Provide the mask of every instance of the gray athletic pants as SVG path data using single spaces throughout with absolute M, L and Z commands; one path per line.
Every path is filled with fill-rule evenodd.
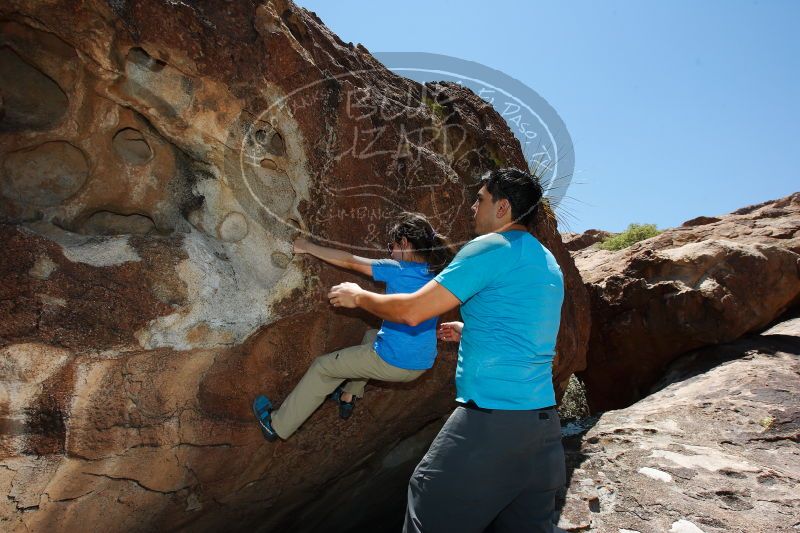
M 409 483 L 407 511 L 404 528 L 404 533 L 465 533 L 489 531 L 507 533 L 552 532 L 556 491 L 565 484 L 565 460 L 561 439 L 560 422 L 555 409 L 519 411 L 497 410 L 490 411 L 458 407 L 451 415 L 416 468 Z

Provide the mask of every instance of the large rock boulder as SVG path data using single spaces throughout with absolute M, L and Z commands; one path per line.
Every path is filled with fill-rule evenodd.
M 729 341 L 764 327 L 800 300 L 800 192 L 783 199 L 743 209 L 722 217 L 706 217 L 662 233 L 617 252 L 590 248 L 575 252 L 574 256 L 590 294 L 592 311 L 592 325 L 586 371 L 580 374 L 586 385 L 590 406 L 595 411 L 624 407 L 643 397 L 648 389 L 661 375 L 665 367 L 681 354 L 700 347 Z
M 570 251 L 579 251 L 601 242 L 612 235 L 612 233 L 603 230 L 593 229 L 589 229 L 581 233 L 562 233 L 562 239 L 566 248 Z
M 566 531 L 609 532 L 739 533 L 793 531 L 798 527 L 800 472 L 800 379 L 800 318 L 781 323 L 757 336 L 693 352 L 677 361 L 659 386 L 665 387 L 628 408 L 604 413 L 584 435 L 566 439 L 570 481 L 559 524 Z
M 291 441 L 266 445 L 251 418 L 250 400 L 265 390 L 279 403 L 317 355 L 356 343 L 375 320 L 362 312 L 333 312 L 324 296 L 331 284 L 361 278 L 291 254 L 291 239 L 298 232 L 365 255 L 381 256 L 389 220 L 401 209 L 420 210 L 457 243 L 468 239 L 475 179 L 500 161 L 512 167 L 526 164 L 520 146 L 501 117 L 471 91 L 449 84 L 420 85 L 390 73 L 362 47 L 340 41 L 315 15 L 287 2 L 54 1 L 8 1 L 0 5 L 0 236 L 4 251 L 0 262 L 0 483 L 9 495 L 0 504 L 2 530 L 104 531 L 310 529 L 335 510 L 342 530 L 389 478 L 402 480 L 434 434 L 437 422 L 452 406 L 453 347 L 443 347 L 437 367 L 412 385 L 373 384 L 354 418 L 342 424 L 332 407 L 322 408 Z M 583 367 L 588 330 L 588 297 L 547 209 L 534 230 L 562 263 L 568 288 L 555 372 L 558 384 Z M 405 499 L 401 481 L 394 502 Z

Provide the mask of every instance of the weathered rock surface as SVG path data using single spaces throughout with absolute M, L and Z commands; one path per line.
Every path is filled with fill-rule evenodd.
M 567 439 L 567 454 L 571 477 L 559 526 L 567 531 L 638 532 L 772 533 L 796 531 L 800 524 L 800 370 L 800 318 L 784 322 L 760 334 L 727 344 L 698 350 L 678 360 L 661 383 L 664 388 L 627 408 L 604 413 L 584 436 Z
M 452 407 L 453 349 L 444 347 L 437 367 L 412 385 L 373 384 L 354 418 L 343 424 L 331 406 L 323 407 L 291 441 L 266 445 L 251 419 L 250 400 L 265 390 L 279 403 L 317 355 L 355 343 L 374 320 L 361 312 L 333 312 L 324 296 L 330 284 L 362 278 L 291 255 L 291 239 L 299 230 L 323 242 L 373 256 L 381 255 L 388 223 L 401 208 L 422 211 L 457 242 L 467 239 L 474 180 L 497 163 L 523 166 L 524 154 L 503 120 L 486 102 L 457 85 L 433 84 L 424 87 L 386 71 L 364 48 L 340 41 L 314 15 L 285 1 L 180 3 L 164 1 L 104 2 L 97 0 L 34 2 L 11 0 L 0 5 L 0 243 L 0 466 L 0 484 L 9 496 L 0 502 L 0 530 L 17 531 L 277 530 L 310 530 L 334 509 L 341 528 L 388 479 L 401 479 L 396 501 L 404 500 L 404 479 L 442 415 Z M 559 385 L 583 365 L 588 331 L 588 297 L 552 219 L 544 213 L 535 230 L 563 266 L 568 288 L 555 372 Z
M 681 354 L 700 347 L 730 341 L 766 326 L 800 299 L 800 192 L 782 199 L 742 209 L 732 214 L 675 228 L 616 252 L 587 247 L 573 254 L 591 296 L 592 324 L 586 371 L 579 375 L 586 385 L 589 402 L 594 411 L 624 407 L 643 397 L 668 364 Z
M 562 233 L 562 239 L 566 248 L 571 251 L 576 251 L 584 249 L 603 240 L 612 235 L 612 233 L 603 230 L 593 229 L 589 229 L 581 233 Z

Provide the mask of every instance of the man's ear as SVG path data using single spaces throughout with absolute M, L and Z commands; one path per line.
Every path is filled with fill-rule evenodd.
M 497 202 L 498 203 L 496 214 L 496 218 L 503 218 L 506 214 L 511 212 L 511 207 L 510 202 L 506 199 L 502 199 Z

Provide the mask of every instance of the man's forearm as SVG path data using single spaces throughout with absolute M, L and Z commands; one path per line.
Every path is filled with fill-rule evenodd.
M 414 318 L 410 316 L 409 312 L 410 308 L 410 301 L 409 294 L 380 294 L 368 291 L 362 291 L 354 298 L 357 306 L 382 319 L 394 322 L 412 325 L 416 325 Z
M 460 302 L 458 298 L 435 280 L 431 280 L 420 289 L 413 293 L 379 294 L 364 290 L 355 283 L 347 282 L 334 286 L 328 294 L 329 301 L 333 306 L 351 308 L 359 307 L 385 320 L 415 326 L 429 319 L 440 315 L 458 306 Z

